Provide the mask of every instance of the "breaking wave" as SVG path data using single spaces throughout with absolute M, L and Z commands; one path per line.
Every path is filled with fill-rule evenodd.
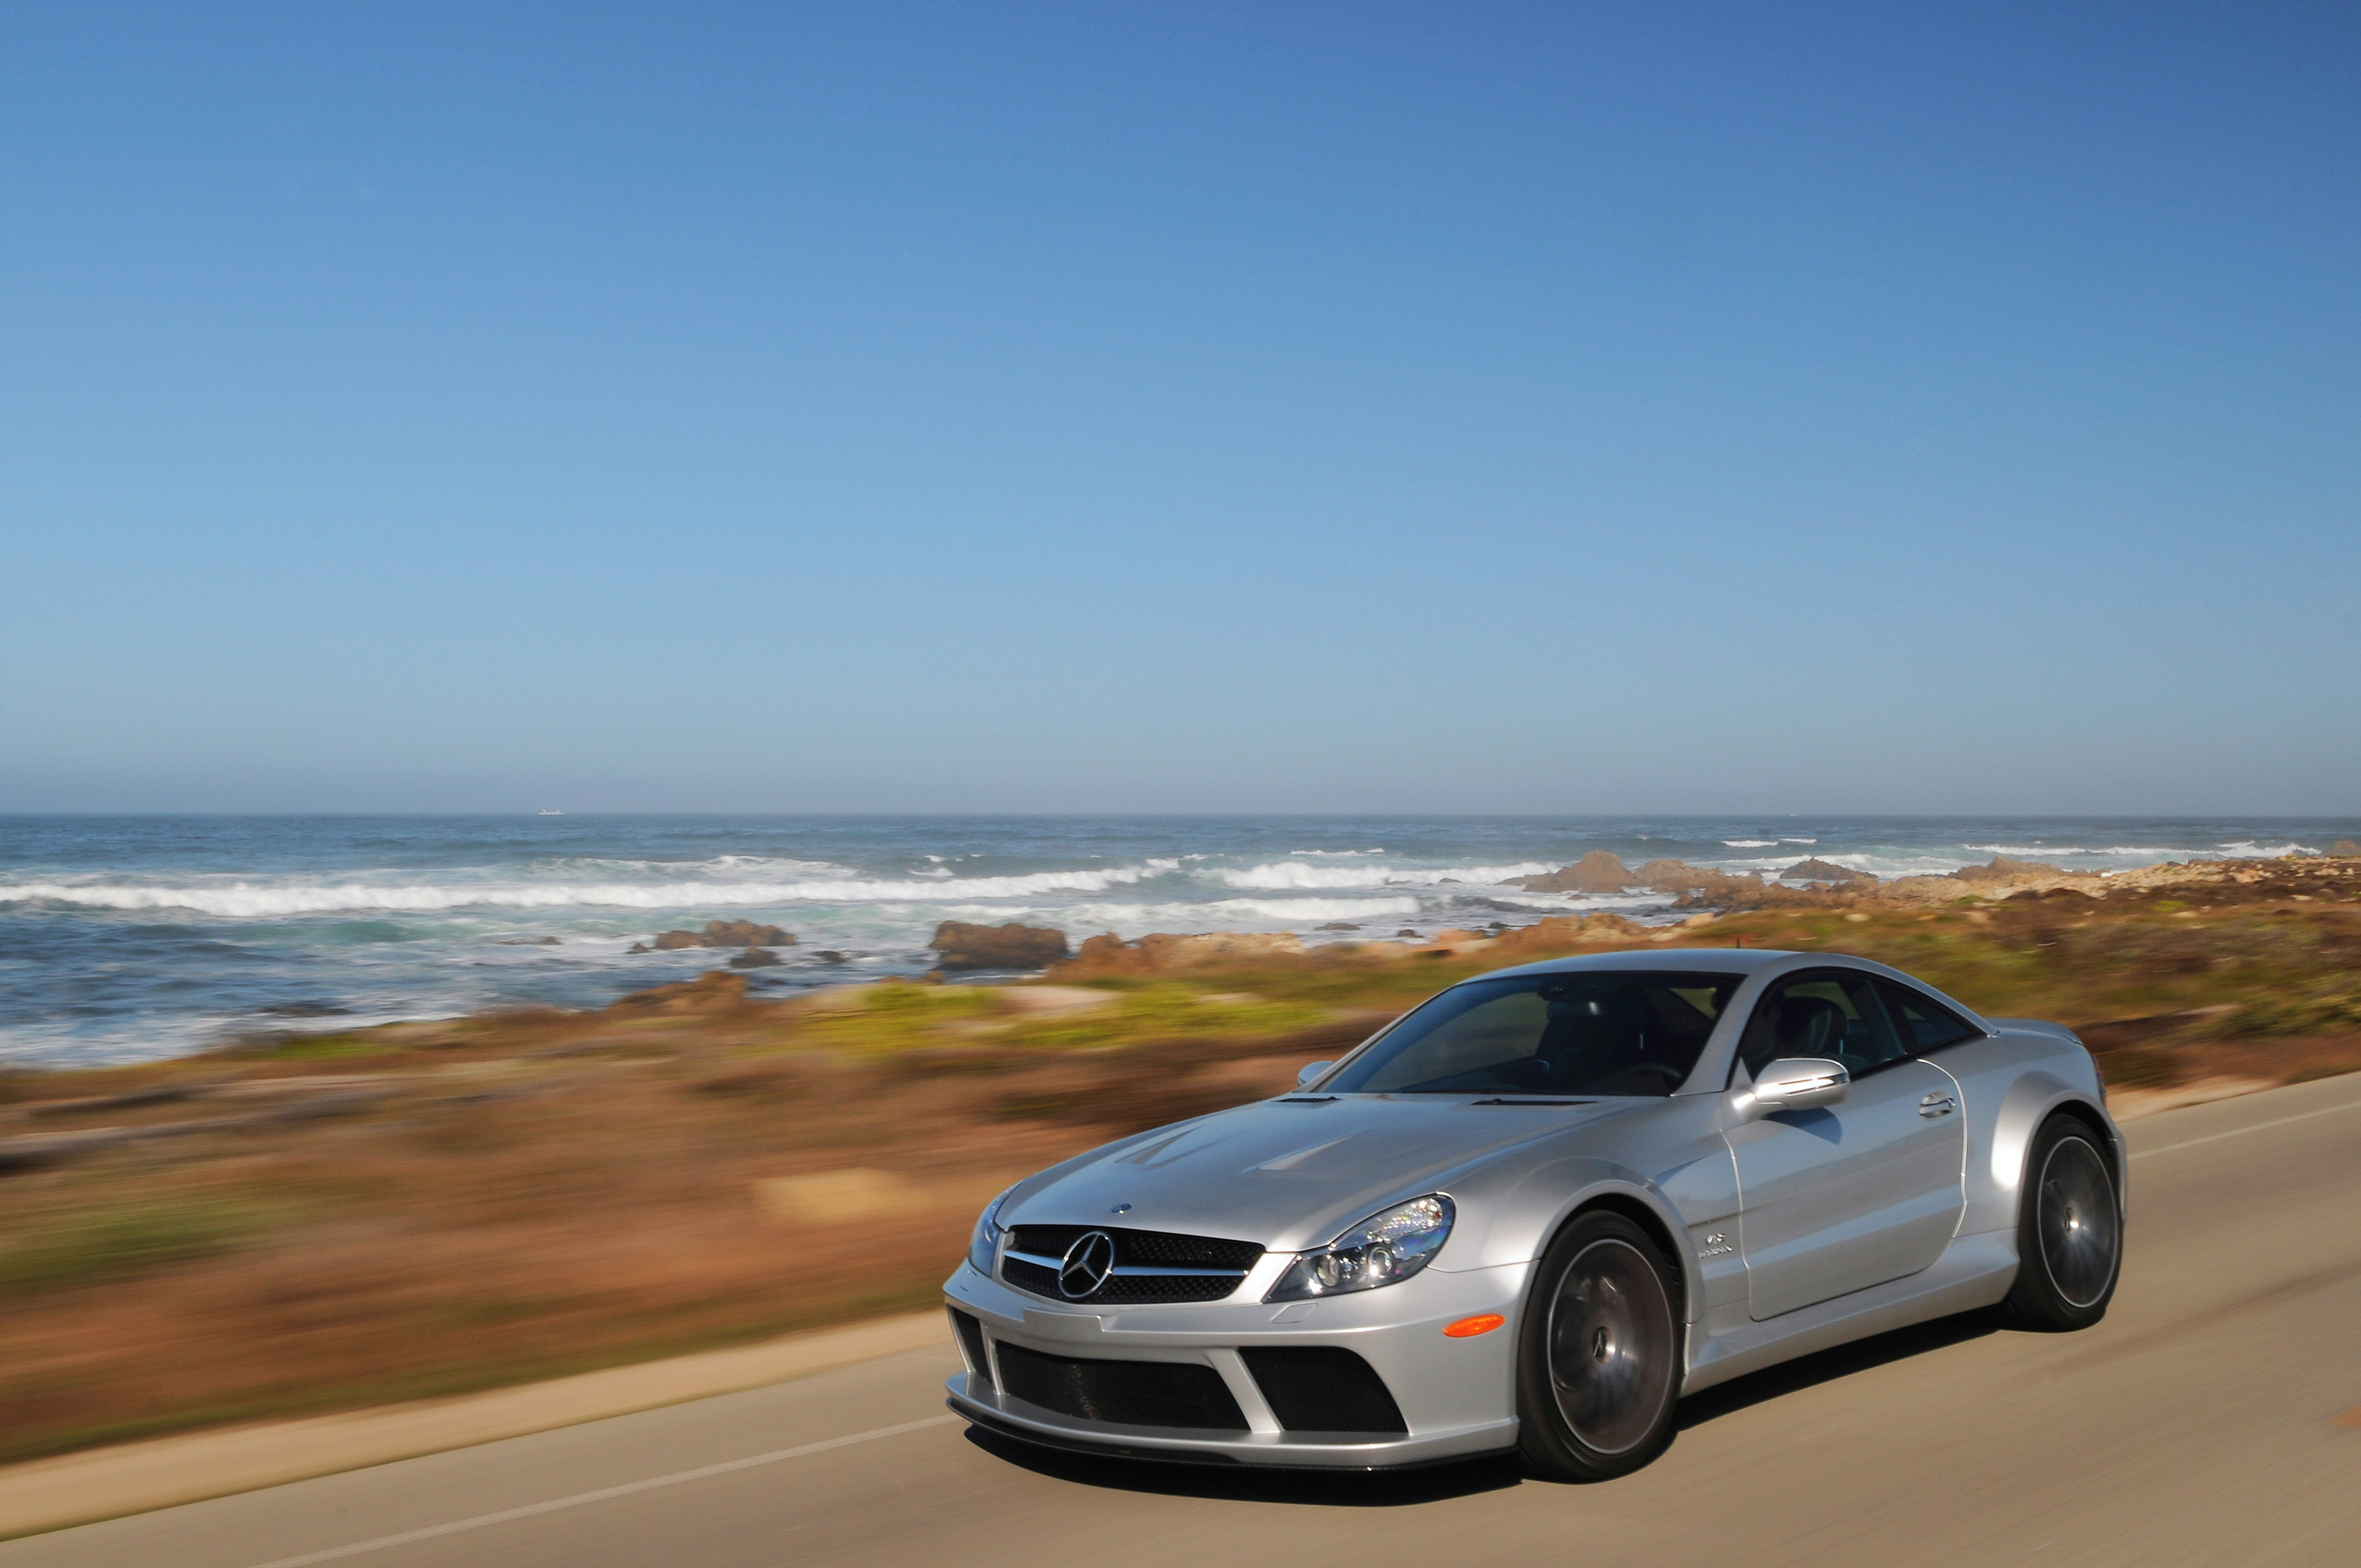
M 846 878 L 797 881 L 669 881 L 558 883 L 264 883 L 236 882 L 195 885 L 55 883 L 0 883 L 0 905 L 38 903 L 115 911 L 186 911 L 224 918 L 264 918 L 377 912 L 421 914 L 475 909 L 535 910 L 582 908 L 658 910 L 714 906 L 767 906 L 803 904 L 889 904 L 1033 898 L 1054 894 L 1092 894 L 1137 883 L 1175 869 L 1172 861 L 1152 861 L 1129 867 L 965 879 L 897 881 Z
M 1375 866 L 1321 866 L 1286 861 L 1237 869 L 1219 869 L 1213 874 L 1220 885 L 1243 890 L 1333 889 L 1400 887 L 1435 887 L 1446 882 L 1496 886 L 1517 877 L 1543 874 L 1557 868 L 1550 862 L 1530 861 L 1509 864 L 1413 869 Z
M 1038 908 L 1034 916 L 1080 934 L 1110 929 L 1129 938 L 1153 931 L 1189 933 L 1236 929 L 1249 922 L 1269 930 L 1296 929 L 1328 921 L 1408 917 L 1422 914 L 1419 899 L 1410 896 L 1360 898 L 1237 898 L 1168 904 L 1102 901 L 1063 908 Z M 967 912 L 947 905 L 945 913 L 986 915 L 994 912 L 980 907 Z

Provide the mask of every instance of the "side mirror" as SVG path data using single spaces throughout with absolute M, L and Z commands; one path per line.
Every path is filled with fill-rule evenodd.
M 1335 1065 L 1334 1059 L 1314 1061 L 1306 1065 L 1300 1070 L 1296 1082 L 1297 1088 L 1301 1089 L 1306 1087 Z
M 1822 1107 L 1841 1102 L 1847 1096 L 1850 1073 L 1840 1062 L 1825 1058 L 1796 1058 L 1777 1059 L 1768 1064 L 1757 1078 L 1752 1091 L 1757 1113 Z

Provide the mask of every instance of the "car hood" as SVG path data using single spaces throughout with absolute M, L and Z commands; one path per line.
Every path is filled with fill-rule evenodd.
M 1003 1226 L 1040 1223 L 1117 1226 L 1253 1241 L 1274 1252 L 1317 1247 L 1378 1208 L 1429 1189 L 1452 1173 L 1521 1146 L 1556 1139 L 1573 1129 L 1626 1111 L 1639 1102 L 1609 1100 L 1586 1104 L 1485 1104 L 1460 1098 L 1345 1096 L 1323 1101 L 1278 1100 L 1244 1106 L 1104 1146 L 1021 1183 L 998 1215 Z

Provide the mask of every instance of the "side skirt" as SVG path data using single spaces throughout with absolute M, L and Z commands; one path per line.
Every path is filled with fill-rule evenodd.
M 1933 1265 L 1916 1274 L 1714 1335 L 1702 1321 L 1689 1324 L 1691 1349 L 1682 1393 L 1691 1393 L 1762 1368 L 1845 1343 L 2000 1301 L 2013 1284 L 2018 1262 L 2013 1229 L 1957 1237 Z

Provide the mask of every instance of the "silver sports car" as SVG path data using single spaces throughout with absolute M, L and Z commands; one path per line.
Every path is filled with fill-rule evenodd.
M 1891 968 L 1831 955 L 1692 948 L 1591 956 L 1499 970 L 1445 989 L 1338 1060 L 1307 1066 L 1295 1092 L 1138 1135 L 1057 1165 L 1011 1188 L 986 1209 L 946 1293 L 967 1370 L 950 1383 L 950 1405 L 976 1424 L 1034 1442 L 1142 1457 L 1302 1466 L 1388 1467 L 1514 1449 L 1543 1475 L 1599 1479 L 1643 1465 L 1669 1442 L 1679 1397 L 1779 1361 L 1922 1320 L 1995 1305 L 2026 1326 L 2079 1329 L 2104 1314 L 2121 1262 L 2125 1154 L 2094 1061 L 2069 1029 L 2034 1021 L 1984 1018 Z

